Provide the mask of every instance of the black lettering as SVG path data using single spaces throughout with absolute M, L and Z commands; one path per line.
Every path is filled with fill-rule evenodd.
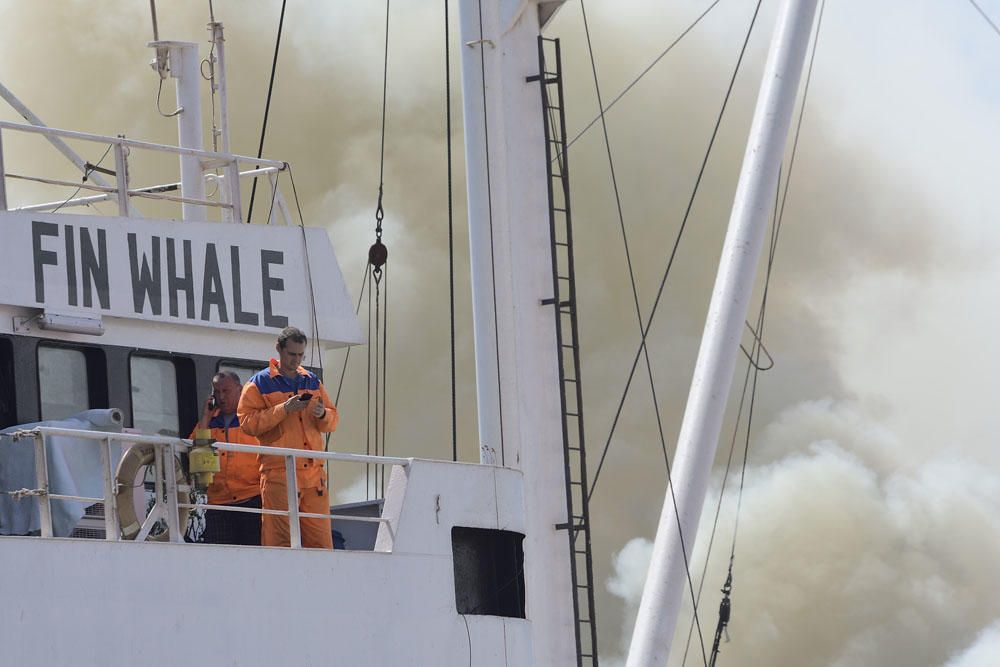
M 145 302 L 148 297 L 153 315 L 160 315 L 162 311 L 160 260 L 160 238 L 156 236 L 151 236 L 151 270 L 147 260 L 147 255 L 143 253 L 140 266 L 138 255 L 136 234 L 130 232 L 127 237 L 129 250 L 134 309 L 135 313 L 140 314 L 144 312 Z
M 256 326 L 259 324 L 259 315 L 254 312 L 247 312 L 242 310 L 241 276 L 240 269 L 240 258 L 238 246 L 231 246 L 231 265 L 234 305 L 234 321 L 239 324 L 246 324 Z
M 169 299 L 169 314 L 174 317 L 178 317 L 178 292 L 182 290 L 185 294 L 187 319 L 195 319 L 194 278 L 192 268 L 192 255 L 191 240 L 182 240 L 183 266 L 183 276 L 177 276 L 177 266 L 175 251 L 175 243 L 173 238 L 167 238 L 166 243 L 167 273 L 167 287 Z
M 216 250 L 214 243 L 207 243 L 206 248 L 205 265 L 202 298 L 201 320 L 210 321 L 210 307 L 214 304 L 217 308 L 221 322 L 228 322 L 227 310 Z
M 43 250 L 41 246 L 43 236 L 58 236 L 58 228 L 56 224 L 39 221 L 32 221 L 32 241 L 34 264 L 35 294 L 37 303 L 44 303 L 45 299 L 44 284 L 44 265 L 51 265 L 56 266 L 58 262 L 56 252 Z
M 64 233 L 67 285 L 68 297 L 68 304 L 72 306 L 77 306 L 78 302 L 76 264 L 75 241 L 72 225 L 64 225 Z
M 274 291 L 284 291 L 284 281 L 280 278 L 270 276 L 270 264 L 283 264 L 283 251 L 261 250 L 261 268 L 264 311 L 264 326 L 279 329 L 288 326 L 288 320 L 286 316 L 273 314 L 271 294 Z
M 92 283 L 96 288 L 100 307 L 105 310 L 110 309 L 109 282 L 106 234 L 105 229 L 97 229 L 97 242 L 98 248 L 96 254 L 89 230 L 83 226 L 80 230 L 81 254 L 81 266 L 83 281 L 83 303 L 85 307 L 92 307 Z

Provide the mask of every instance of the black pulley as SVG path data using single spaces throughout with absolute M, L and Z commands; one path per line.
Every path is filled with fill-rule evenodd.
M 378 239 L 370 248 L 368 254 L 368 260 L 374 270 L 380 271 L 387 259 L 387 247 Z

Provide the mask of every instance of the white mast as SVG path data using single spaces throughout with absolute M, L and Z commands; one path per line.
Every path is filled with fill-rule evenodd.
M 655 543 L 627 660 L 628 667 L 666 665 L 682 598 L 687 586 L 685 562 L 691 555 L 736 362 L 737 355 L 780 168 L 817 0 L 786 0 L 780 8 L 755 111 L 731 217 L 679 437 L 673 471 L 673 497 L 668 489 L 659 521 Z
M 567 521 L 561 416 L 554 313 L 540 302 L 552 296 L 552 284 L 544 129 L 539 84 L 525 79 L 538 73 L 537 39 L 540 32 L 538 5 L 526 0 L 463 0 L 460 5 L 463 88 L 479 422 L 482 461 L 519 469 L 523 471 L 525 514 L 524 568 L 527 619 L 531 621 L 535 664 L 542 665 L 576 664 L 575 630 L 567 535 L 554 527 Z
M 197 43 L 172 41 L 154 41 L 148 45 L 157 51 L 157 70 L 162 78 L 165 74 L 161 65 L 161 53 L 166 52 L 170 75 L 176 79 L 176 90 L 178 127 L 179 147 L 204 150 L 200 95 L 201 65 Z M 199 156 L 181 155 L 180 160 L 181 182 L 181 193 L 184 198 L 205 200 L 204 173 Z M 182 206 L 183 220 L 202 221 L 206 219 L 203 205 L 185 202 Z

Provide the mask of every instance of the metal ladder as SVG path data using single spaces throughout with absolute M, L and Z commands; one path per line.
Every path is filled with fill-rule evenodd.
M 529 82 L 540 81 L 545 137 L 553 282 L 553 297 L 541 303 L 555 306 L 568 522 L 556 527 L 567 530 L 570 556 L 578 665 L 598 665 L 596 623 L 584 432 L 580 361 L 567 154 L 567 147 L 559 40 L 539 36 L 538 43 L 540 75 L 528 77 Z M 554 63 L 554 72 L 547 69 L 546 60 Z

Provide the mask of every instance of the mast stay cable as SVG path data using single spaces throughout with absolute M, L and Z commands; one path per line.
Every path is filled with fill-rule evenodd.
M 639 347 L 636 351 L 632 364 L 609 434 L 590 488 L 590 496 L 595 492 L 597 483 L 613 438 L 627 396 L 658 307 L 661 301 L 664 289 L 674 262 L 696 198 L 729 101 L 759 12 L 762 0 L 758 0 L 723 101 L 718 115 L 690 197 L 658 288 L 657 294 L 643 330 Z
M 567 149 L 571 146 L 593 127 L 603 115 L 613 107 L 676 46 L 718 5 L 721 0 L 714 0 L 711 5 L 707 8 L 672 42 L 657 56 L 605 107 L 601 108 L 601 114 L 594 118 L 567 143 Z
M 447 186 L 448 236 L 449 272 L 449 285 L 450 343 L 452 452 L 452 461 L 458 461 L 457 438 L 456 337 L 454 235 L 453 202 L 452 126 L 451 109 L 451 87 L 450 68 L 449 0 L 443 0 L 444 11 L 445 93 L 446 119 Z
M 637 326 L 644 340 L 643 320 L 627 232 L 624 221 L 624 216 L 622 203 L 600 87 L 595 57 L 586 12 L 585 1 L 581 0 L 581 10 L 598 106 L 600 110 L 599 114 L 615 201 L 632 294 Z M 651 362 L 647 345 L 643 345 L 641 349 L 645 359 L 645 364 L 650 387 L 652 404 L 655 416 L 663 456 L 667 472 L 667 483 L 672 486 L 670 475 L 670 463 Z M 693 620 L 698 630 L 704 663 L 708 662 L 697 609 L 697 600 L 694 594 L 691 576 L 685 560 L 685 569 L 694 604 Z
M 282 0 L 276 39 L 268 88 L 263 119 L 260 139 L 257 154 L 257 159 L 261 158 L 263 150 L 271 102 L 280 45 L 284 18 L 287 0 Z M 255 175 L 252 185 L 251 194 L 248 207 L 247 224 L 251 223 L 258 178 Z M 258 164 L 255 169 L 259 168 Z

